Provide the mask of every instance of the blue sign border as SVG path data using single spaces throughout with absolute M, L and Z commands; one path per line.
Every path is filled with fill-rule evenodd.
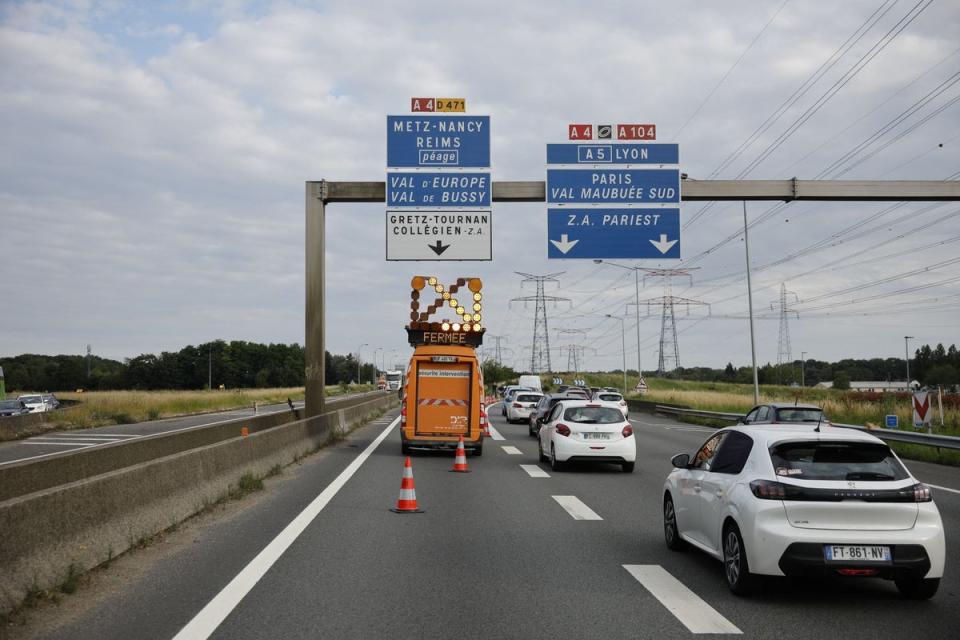
M 548 208 L 547 259 L 649 259 L 672 260 L 681 258 L 680 207 L 652 208 L 593 208 L 571 207 L 567 208 Z M 666 252 L 662 252 L 652 243 L 660 241 L 663 234 L 668 242 L 675 241 Z M 565 254 L 554 242 L 562 243 L 565 234 L 567 243 L 576 242 Z
M 386 176 L 386 203 L 388 207 L 465 208 L 480 208 L 489 209 L 491 205 L 492 182 L 490 172 L 388 172 Z M 437 186 L 436 181 L 468 181 L 467 187 Z M 466 202 L 445 202 L 445 194 L 447 200 L 453 197 L 463 198 L 472 201 Z M 468 185 L 481 179 L 483 186 L 477 187 Z M 410 197 L 399 201 L 402 194 Z M 403 179 L 402 185 L 398 179 Z
M 625 169 L 612 167 L 589 169 L 547 169 L 546 192 L 546 202 L 552 204 L 680 204 L 680 169 Z
M 576 165 L 580 164 L 591 165 L 679 165 L 679 145 L 671 143 L 626 143 L 594 142 L 592 143 L 548 143 L 546 150 L 546 161 L 548 165 Z

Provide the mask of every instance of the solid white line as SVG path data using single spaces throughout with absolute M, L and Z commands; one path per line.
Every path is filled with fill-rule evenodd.
M 488 429 L 491 435 L 491 438 L 496 441 L 502 441 L 506 439 L 492 426 L 488 424 Z
M 550 478 L 549 474 L 537 465 L 525 465 L 521 464 L 520 466 L 530 477 L 535 478 Z
M 693 633 L 732 634 L 742 634 L 741 630 L 731 623 L 708 604 L 659 565 L 622 565 L 625 569 L 655 597 L 682 623 Z
M 92 437 L 78 438 L 64 438 L 60 436 L 41 436 L 22 441 L 21 444 L 31 444 L 56 441 L 70 443 L 91 443 L 96 444 L 114 442 L 119 442 L 119 440 L 107 438 Z
M 522 455 L 522 452 L 517 448 L 513 446 L 503 446 L 502 444 L 501 449 L 508 454 L 513 455 Z
M 945 491 L 953 493 L 960 494 L 960 490 L 935 485 L 928 483 L 923 483 L 930 487 L 936 489 Z
M 22 442 L 18 444 L 29 444 L 55 446 L 62 446 L 73 447 L 78 449 L 87 448 L 107 443 L 93 443 L 91 444 L 74 441 L 56 442 L 51 442 L 41 441 L 39 442 Z M 37 456 L 26 458 L 22 458 L 7 462 L 17 462 L 46 456 L 55 454 L 42 454 Z
M 361 453 L 229 583 L 175 636 L 173 640 L 200 640 L 208 638 L 297 538 L 319 514 L 400 421 L 399 416 Z
M 84 433 L 82 432 L 60 432 L 58 433 L 49 433 L 36 436 L 34 437 L 77 438 L 81 439 L 88 438 L 131 438 L 142 437 L 142 434 L 117 434 L 97 432 Z
M 602 520 L 602 518 L 575 496 L 561 496 L 553 495 L 552 498 L 556 501 L 576 520 Z

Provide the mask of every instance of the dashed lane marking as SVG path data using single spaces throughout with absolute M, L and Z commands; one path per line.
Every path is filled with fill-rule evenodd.
M 517 448 L 513 446 L 503 446 L 502 444 L 501 449 L 508 454 L 513 455 L 522 455 L 522 452 Z
M 551 476 L 549 474 L 537 465 L 525 465 L 521 464 L 520 467 L 532 478 L 548 478 Z
M 743 632 L 730 622 L 708 604 L 659 565 L 621 565 L 655 597 L 692 633 L 731 634 L 740 634 Z
M 552 498 L 556 501 L 576 520 L 602 520 L 602 517 L 600 516 L 575 496 L 561 496 L 553 495 Z
M 173 640 L 205 640 L 211 635 L 280 557 L 321 512 L 330 501 L 350 479 L 373 452 L 391 432 L 401 420 L 397 416 L 366 449 L 362 452 L 298 515 L 177 634 Z
M 488 424 L 488 429 L 490 433 L 491 438 L 496 441 L 502 441 L 506 439 L 492 426 Z

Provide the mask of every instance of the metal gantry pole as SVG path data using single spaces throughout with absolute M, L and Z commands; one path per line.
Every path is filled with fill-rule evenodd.
M 306 185 L 305 252 L 305 405 L 304 414 L 307 418 L 321 414 L 324 410 L 325 374 L 325 207 L 327 182 L 307 181 Z
M 909 363 L 909 340 L 915 338 L 912 336 L 904 336 L 905 344 L 905 351 L 906 373 L 907 391 L 910 392 L 911 390 L 911 385 Z
M 754 404 L 759 404 L 759 388 L 756 355 L 753 311 L 751 273 L 749 247 L 746 202 L 743 201 L 744 236 L 746 259 L 746 267 L 748 290 L 749 321 L 750 327 L 751 353 L 753 373 L 754 389 Z
M 635 278 L 635 315 L 636 323 L 637 345 L 637 354 L 638 378 L 642 378 L 641 351 L 640 323 L 639 306 L 639 268 L 633 267 Z
M 805 354 L 808 352 L 802 351 L 801 354 L 801 388 L 805 387 Z
M 616 319 L 620 322 L 621 326 L 622 350 L 623 387 L 623 392 L 625 396 L 628 392 L 627 387 L 627 379 L 625 355 L 625 323 L 623 318 L 606 313 L 606 317 Z

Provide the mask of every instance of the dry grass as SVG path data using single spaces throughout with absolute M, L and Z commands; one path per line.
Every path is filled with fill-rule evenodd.
M 56 394 L 62 399 L 79 401 L 80 404 L 49 414 L 53 419 L 51 423 L 58 428 L 77 429 L 116 424 L 125 424 L 178 416 L 242 408 L 252 408 L 254 401 L 261 405 L 283 403 L 289 398 L 295 401 L 303 399 L 305 390 L 301 387 L 287 388 L 198 391 L 111 391 Z M 369 390 L 370 384 L 352 387 L 330 386 L 325 390 L 329 397 L 347 392 Z

